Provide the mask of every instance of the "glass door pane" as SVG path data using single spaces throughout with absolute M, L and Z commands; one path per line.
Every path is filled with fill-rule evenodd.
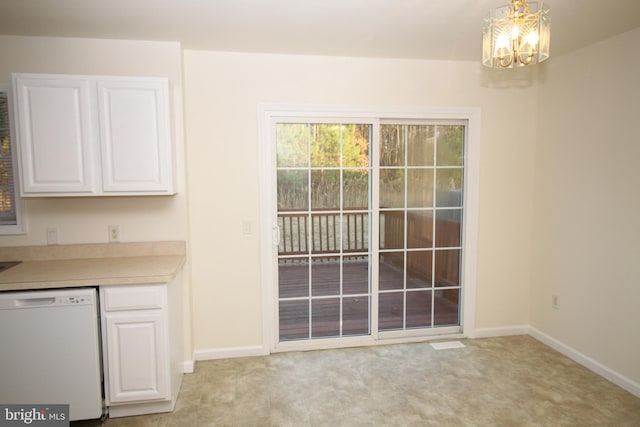
M 379 213 L 378 331 L 385 331 L 460 325 L 460 309 L 459 305 L 462 246 L 461 238 L 464 125 L 439 125 L 383 124 L 380 130 Z
M 276 129 L 277 177 L 277 214 L 280 237 L 278 252 L 278 295 L 279 341 L 301 340 L 371 334 L 370 320 L 371 292 L 369 259 L 370 213 L 369 199 L 370 181 L 369 149 L 371 139 L 371 125 L 336 123 L 277 123 Z

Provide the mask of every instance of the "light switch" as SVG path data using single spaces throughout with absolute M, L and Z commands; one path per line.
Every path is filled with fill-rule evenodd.
M 244 235 L 251 235 L 252 233 L 252 223 L 249 221 L 243 221 L 242 224 L 242 230 Z

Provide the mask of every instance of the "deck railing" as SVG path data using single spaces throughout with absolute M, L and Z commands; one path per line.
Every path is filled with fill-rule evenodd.
M 279 211 L 278 216 L 278 224 L 280 231 L 279 255 L 288 256 L 310 254 L 368 253 L 368 212 L 348 211 L 341 213 L 315 210 L 311 212 L 289 211 Z
M 279 255 L 281 264 L 296 263 L 295 257 L 312 254 L 318 256 L 315 260 L 334 262 L 341 252 L 344 260 L 361 261 L 366 259 L 369 248 L 368 230 L 369 226 L 369 213 L 365 211 L 346 211 L 340 212 L 315 210 L 311 212 L 291 211 L 278 211 L 278 225 L 280 229 Z M 410 249 L 424 248 L 429 251 L 433 247 L 435 231 L 435 248 L 452 248 L 447 250 L 438 250 L 435 257 L 436 263 L 434 267 L 431 256 L 412 256 L 410 251 L 406 257 L 406 271 L 408 276 L 430 283 L 434 277 L 436 287 L 456 287 L 460 285 L 461 251 L 461 228 L 458 211 L 453 210 L 445 214 L 436 214 L 434 228 L 432 212 L 407 212 L 407 236 L 406 247 Z M 380 245 L 385 251 L 381 253 L 381 261 L 401 270 L 405 269 L 405 240 L 404 231 L 405 211 L 382 211 L 380 219 Z M 459 293 L 454 290 L 444 290 L 444 297 L 457 304 Z
M 369 213 L 363 210 L 346 211 L 340 212 L 320 210 L 309 211 L 278 211 L 278 224 L 280 232 L 279 255 L 285 256 L 310 254 L 355 253 L 368 252 L 369 246 L 368 232 L 369 222 Z M 433 248 L 434 229 L 432 212 L 408 212 L 407 213 L 407 248 Z M 405 211 L 382 211 L 380 219 L 380 249 L 403 249 L 405 245 L 404 227 Z M 460 247 L 460 219 L 443 217 L 437 214 L 435 228 L 436 238 L 435 247 Z

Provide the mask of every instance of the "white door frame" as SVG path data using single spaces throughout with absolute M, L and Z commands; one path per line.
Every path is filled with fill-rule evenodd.
M 480 109 L 476 107 L 445 108 L 433 107 L 384 108 L 352 106 L 277 104 L 258 104 L 258 126 L 260 197 L 260 232 L 263 348 L 266 353 L 291 350 L 329 348 L 397 342 L 422 341 L 437 337 L 475 337 L 476 280 L 479 201 Z M 277 271 L 274 267 L 277 254 L 277 245 L 272 244 L 275 240 L 272 215 L 277 205 L 274 180 L 275 148 L 273 120 L 280 117 L 299 118 L 332 118 L 340 120 L 351 119 L 369 119 L 373 121 L 381 119 L 404 119 L 443 120 L 454 119 L 467 121 L 464 169 L 464 198 L 462 246 L 463 250 L 463 269 L 461 277 L 462 291 L 461 333 L 447 334 L 446 328 L 435 328 L 443 334 L 426 336 L 412 336 L 411 332 L 396 338 L 392 334 L 382 338 L 377 335 L 348 338 L 314 340 L 309 342 L 278 343 L 275 339 L 277 321 L 274 306 L 277 302 Z

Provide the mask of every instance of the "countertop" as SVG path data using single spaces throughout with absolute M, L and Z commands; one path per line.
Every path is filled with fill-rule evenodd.
M 172 281 L 185 263 L 185 242 L 138 242 L 134 243 L 101 244 L 30 247 L 0 248 L 0 260 L 23 262 L 0 273 L 0 291 L 43 289 L 89 286 L 105 286 L 137 284 L 166 283 Z

